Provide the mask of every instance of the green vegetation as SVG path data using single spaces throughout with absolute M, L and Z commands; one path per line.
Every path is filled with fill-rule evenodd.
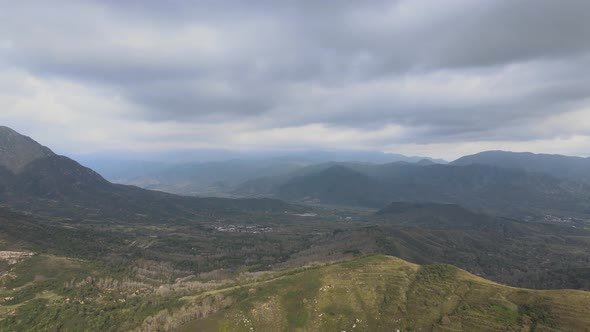
M 590 227 L 585 219 L 556 217 L 511 219 L 473 212 L 455 204 L 396 202 L 380 210 L 326 206 L 322 203 L 381 207 L 393 200 L 425 200 L 462 203 L 473 208 L 511 215 L 572 211 L 584 216 L 588 207 L 588 187 L 540 175 L 485 166 L 454 166 L 394 164 L 382 165 L 334 164 L 304 169 L 281 184 L 270 180 L 279 196 L 315 204 L 306 208 L 271 199 L 230 199 L 183 197 L 109 183 L 93 171 L 24 139 L 23 144 L 7 144 L 11 156 L 0 164 L 0 322 L 0 330 L 95 331 L 129 331 L 220 330 L 224 331 L 283 330 L 458 331 L 488 331 L 579 330 L 590 325 L 590 301 L 588 292 L 567 290 L 539 291 L 506 287 L 494 281 L 520 287 L 589 289 Z M 29 150 L 26 164 L 19 163 L 17 145 Z
M 525 303 L 519 307 L 519 311 L 518 311 L 521 316 L 521 323 L 531 322 L 534 330 L 540 324 L 548 326 L 554 326 L 555 319 L 552 314 L 550 304 Z
M 154 285 L 145 284 L 127 279 L 113 281 L 110 276 L 114 275 L 102 266 L 83 261 L 55 256 L 37 255 L 15 264 L 8 275 L 0 279 L 0 319 L 0 330 L 5 331 L 55 330 L 66 331 L 90 331 L 103 330 L 110 331 L 130 329 L 142 323 L 145 318 L 162 310 L 177 308 L 180 304 L 177 298 L 161 296 L 154 292 Z
M 381 256 L 368 256 L 344 262 L 305 269 L 266 281 L 243 284 L 241 289 L 230 288 L 217 290 L 236 300 L 234 305 L 207 318 L 186 325 L 178 331 L 188 331 L 198 326 L 212 331 L 224 329 L 234 331 L 262 330 L 317 331 L 367 330 L 374 331 L 451 331 L 455 330 L 476 331 L 511 331 L 551 329 L 569 331 L 581 331 L 590 324 L 590 293 L 579 291 L 568 291 L 567 297 L 559 291 L 537 291 L 511 288 L 490 282 L 450 266 L 443 265 L 419 266 L 391 257 Z M 243 292 L 247 288 L 258 291 Z
M 203 331 L 298 330 L 313 331 L 352 330 L 389 331 L 399 329 L 405 331 L 450 331 L 454 329 L 473 331 L 509 331 L 554 329 L 559 330 L 581 330 L 590 323 L 590 293 L 581 291 L 540 291 L 512 288 L 492 283 L 449 265 L 434 265 L 418 266 L 393 257 L 373 255 L 343 261 L 261 274 L 248 273 L 214 283 L 201 281 L 192 276 L 171 282 L 139 281 L 140 275 L 118 279 L 108 277 L 109 271 L 86 262 L 61 257 L 37 255 L 15 264 L 12 278 L 5 280 L 0 292 L 0 330 L 109 331 L 135 330 L 140 331 L 190 331 L 197 327 Z
M 447 280 L 453 277 L 457 271 L 456 267 L 448 265 L 426 265 L 421 267 L 418 271 L 416 275 L 416 279 L 421 282 L 429 282 L 442 281 Z

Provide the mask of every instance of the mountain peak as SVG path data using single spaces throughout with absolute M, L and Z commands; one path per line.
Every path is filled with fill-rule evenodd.
M 430 159 L 428 159 L 424 158 L 416 162 L 417 165 L 425 166 L 433 165 L 437 164 Z
M 45 157 L 53 156 L 54 154 L 50 149 L 38 143 L 29 137 L 22 135 L 10 128 L 4 126 L 0 126 L 0 167 L 3 167 L 15 173 L 20 172 L 24 167 L 32 162 Z

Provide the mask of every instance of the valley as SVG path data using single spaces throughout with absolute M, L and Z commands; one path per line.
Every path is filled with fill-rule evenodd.
M 543 175 L 486 166 L 453 166 L 441 165 L 330 163 L 301 168 L 293 175 L 267 181 L 277 187 L 263 195 L 249 194 L 237 199 L 182 196 L 111 183 L 92 170 L 5 129 L 12 142 L 22 139 L 29 152 L 19 159 L 17 149 L 8 154 L 10 160 L 28 160 L 17 167 L 5 160 L 0 177 L 0 300 L 0 330 L 108 331 L 327 330 L 416 331 L 487 330 L 491 331 L 578 330 L 587 324 L 585 306 L 590 305 L 590 224 L 582 203 L 586 188 Z M 257 179 L 250 179 L 242 187 L 259 188 Z M 516 188 L 509 193 L 497 194 L 511 185 Z
M 142 0 L 0 1 L 0 332 L 578 332 L 590 332 L 590 41 L 590 1 L 578 0 L 452 0 L 336 1 Z

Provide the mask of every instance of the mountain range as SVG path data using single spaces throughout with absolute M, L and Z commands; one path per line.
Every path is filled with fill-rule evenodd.
M 252 155 L 244 154 L 219 160 L 185 162 L 181 163 L 169 161 L 180 158 L 168 158 L 169 162 L 157 161 L 127 160 L 117 158 L 80 156 L 80 158 L 106 178 L 115 183 L 133 185 L 145 188 L 186 195 L 232 197 L 236 188 L 245 181 L 262 176 L 277 176 L 286 175 L 309 166 L 329 162 L 360 162 L 367 163 L 401 162 L 425 164 L 448 163 L 444 160 L 419 157 L 410 157 L 398 154 L 377 152 L 341 151 L 301 151 L 283 155 L 278 153 L 270 154 Z
M 358 206 L 380 208 L 393 201 L 425 201 L 460 204 L 469 208 L 495 214 L 515 216 L 554 214 L 580 216 L 590 214 L 590 185 L 582 181 L 576 181 L 555 177 L 549 174 L 528 172 L 518 168 L 506 168 L 481 164 L 451 165 L 421 165 L 406 163 L 393 163 L 380 165 L 352 163 L 330 163 L 313 166 L 281 177 L 267 177 L 250 180 L 239 186 L 235 193 L 257 197 L 275 197 L 289 201 L 336 205 Z
M 314 154 L 264 159 L 240 159 L 173 165 L 139 162 L 122 163 L 119 173 L 108 171 L 117 167 L 103 162 L 102 169 L 113 177 L 114 181 L 167 192 L 201 196 L 275 198 L 292 202 L 346 206 L 380 208 L 393 201 L 428 201 L 460 204 L 470 208 L 488 213 L 522 217 L 529 216 L 559 215 L 565 217 L 585 217 L 590 211 L 589 158 L 497 151 L 489 151 L 466 156 L 447 164 L 440 160 L 388 154 L 377 155 L 365 154 Z M 359 160 L 316 162 L 331 156 L 336 159 L 357 156 Z M 396 159 L 383 165 L 374 161 Z
M 229 195 L 254 198 L 231 199 L 191 197 L 111 183 L 96 172 L 6 127 L 0 127 L 0 330 L 126 330 L 149 331 L 234 330 L 422 330 L 426 331 L 483 330 L 497 331 L 580 330 L 588 325 L 588 314 L 590 281 L 590 228 L 587 220 L 588 186 L 573 171 L 562 177 L 539 169 L 499 165 L 496 158 L 439 164 L 429 159 L 380 164 L 366 161 L 337 161 L 317 163 L 295 163 L 291 160 L 276 160 L 269 164 L 240 160 L 177 166 L 161 179 L 207 181 L 226 180 Z
M 451 165 L 462 165 L 479 164 L 488 165 L 506 168 L 513 168 L 522 169 L 531 172 L 542 173 L 561 178 L 580 181 L 586 181 L 590 180 L 590 158 L 576 157 L 551 154 L 536 154 L 528 152 L 485 151 L 477 154 L 462 157 L 452 162 Z
M 0 201 L 2 205 L 18 210 L 43 215 L 62 217 L 78 220 L 89 219 L 99 219 L 154 222 L 165 222 L 171 219 L 191 219 L 207 213 L 249 210 L 282 211 L 292 209 L 289 205 L 278 200 L 266 199 L 252 199 L 232 200 L 217 198 L 202 198 L 178 196 L 161 192 L 147 190 L 132 186 L 113 184 L 92 170 L 81 165 L 72 159 L 54 154 L 51 150 L 37 143 L 28 137 L 23 136 L 6 127 L 0 127 Z

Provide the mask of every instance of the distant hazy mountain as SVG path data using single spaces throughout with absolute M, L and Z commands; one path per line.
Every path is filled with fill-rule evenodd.
M 462 157 L 452 162 L 451 165 L 459 165 L 482 164 L 508 168 L 517 168 L 526 170 L 532 172 L 537 172 L 549 174 L 561 178 L 584 180 L 590 180 L 590 158 L 575 157 L 551 154 L 537 154 L 526 152 L 519 153 L 515 152 L 497 151 L 487 151 L 471 155 Z
M 59 156 L 27 137 L 21 135 L 3 126 L 0 130 L 0 203 L 18 210 L 75 219 L 113 219 L 129 221 L 138 220 L 164 222 L 171 219 L 193 218 L 212 211 L 230 212 L 237 210 L 272 210 L 283 211 L 289 208 L 288 204 L 275 200 L 239 200 L 185 197 L 141 189 L 136 187 L 112 184 L 97 173 L 64 156 Z
M 80 157 L 74 157 L 78 162 L 91 168 L 94 170 L 106 179 L 112 182 L 125 184 L 130 179 L 145 177 L 150 176 L 171 166 L 171 164 L 163 162 L 151 161 L 133 160 L 110 158 L 99 158 L 84 156 Z
M 336 165 L 323 170 L 308 175 L 296 177 L 277 187 L 277 195 L 283 199 L 308 201 L 314 203 L 335 204 L 359 206 L 371 206 L 380 205 L 380 203 L 375 201 L 373 188 L 377 188 L 377 183 L 373 183 L 369 176 L 355 170 L 340 165 Z
M 400 154 L 377 151 L 342 150 L 303 150 L 291 151 L 287 150 L 265 151 L 236 151 L 226 150 L 196 149 L 194 150 L 183 150 L 147 153 L 119 152 L 107 152 L 72 155 L 71 157 L 98 171 L 107 164 L 113 162 L 135 162 L 160 163 L 164 165 L 176 164 L 180 165 L 187 164 L 196 164 L 237 160 L 253 162 L 271 160 L 283 162 L 297 162 L 307 164 L 325 163 L 330 161 L 349 162 L 386 163 L 400 161 L 414 163 L 424 159 L 443 164 L 449 163 L 445 160 L 431 158 L 424 156 L 407 156 Z
M 289 173 L 306 165 L 301 163 L 278 160 L 262 160 L 258 161 L 246 160 L 230 160 L 210 162 L 160 166 L 150 173 L 136 176 L 130 175 L 126 178 L 112 178 L 116 182 L 134 185 L 145 188 L 187 195 L 210 196 L 222 196 L 230 192 L 239 184 L 251 178 L 256 178 L 264 175 L 275 176 Z
M 485 165 L 434 165 L 426 166 L 404 163 L 391 163 L 382 165 L 340 164 L 316 165 L 313 172 L 306 173 L 301 170 L 289 176 L 251 180 L 239 187 L 239 193 L 257 196 L 256 190 L 260 190 L 258 196 L 276 197 L 287 200 L 327 204 L 348 205 L 380 208 L 393 201 L 425 201 L 460 204 L 478 210 L 509 215 L 559 212 L 564 213 L 590 213 L 590 186 L 567 181 L 543 174 L 527 172 L 523 170 L 503 168 Z
M 389 163 L 403 161 L 401 162 L 415 163 L 424 160 L 429 160 L 434 163 L 445 164 L 448 162 L 442 159 L 435 159 L 427 157 L 415 156 L 406 156 L 401 154 L 380 152 L 381 151 L 349 151 L 345 150 L 335 151 L 315 151 L 311 150 L 294 153 L 283 153 L 283 156 L 277 156 L 274 158 L 292 160 L 305 161 L 309 164 L 323 163 L 328 162 L 348 162 L 371 163 Z
M 261 177 L 254 177 L 238 185 L 231 193 L 237 196 L 256 197 L 263 197 L 274 196 L 278 188 L 292 180 L 296 181 L 295 179 L 318 173 L 325 173 L 325 171 L 333 167 L 339 168 L 343 167 L 350 171 L 355 171 L 362 174 L 369 174 L 376 166 L 376 164 L 356 162 L 328 162 L 324 163 L 314 164 L 308 166 L 302 167 L 290 173 L 275 176 L 267 174 Z M 336 174 L 335 177 L 343 177 L 340 175 Z M 347 186 L 346 182 L 341 185 Z M 334 181 L 336 185 L 339 181 Z
M 109 180 L 117 183 L 135 185 L 143 188 L 188 195 L 211 196 L 230 196 L 240 184 L 254 178 L 282 176 L 311 165 L 322 164 L 330 162 L 342 162 L 363 164 L 372 163 L 397 162 L 416 163 L 423 165 L 429 165 L 437 163 L 446 163 L 446 161 L 419 157 L 409 157 L 397 154 L 377 152 L 353 151 L 303 151 L 283 155 L 263 154 L 241 154 L 240 158 L 232 159 L 174 164 L 166 162 L 120 160 L 82 157 L 94 169 Z
M 435 162 L 430 159 L 422 159 L 418 161 L 417 160 L 416 164 L 419 165 L 425 166 L 437 164 Z

